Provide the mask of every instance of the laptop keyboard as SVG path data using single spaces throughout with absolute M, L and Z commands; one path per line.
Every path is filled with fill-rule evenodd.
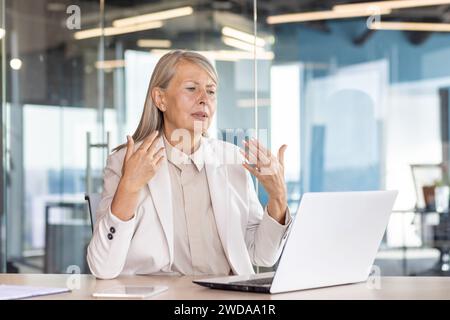
M 231 283 L 229 284 L 242 285 L 247 285 L 247 286 L 256 285 L 260 286 L 263 285 L 271 285 L 273 281 L 273 277 L 269 277 L 271 278 L 263 278 L 253 279 L 242 281 L 229 282 Z

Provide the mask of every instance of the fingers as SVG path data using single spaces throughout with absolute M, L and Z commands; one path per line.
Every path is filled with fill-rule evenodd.
M 155 155 L 152 161 L 153 168 L 153 172 L 156 172 L 159 168 L 161 165 L 164 158 L 165 152 L 164 153 L 164 148 L 161 148 Z
M 162 148 L 158 150 L 156 150 L 156 149 L 158 145 L 158 139 L 154 139 L 147 151 L 148 154 L 153 157 L 157 154 L 155 153 L 158 152 L 162 149 L 165 149 L 163 148 Z
M 149 136 L 145 138 L 143 142 L 139 148 L 139 150 L 142 150 L 146 152 L 148 151 L 152 144 L 155 140 L 158 135 L 158 131 L 154 131 L 154 132 L 149 135 Z
M 269 151 L 256 142 L 256 140 L 251 140 L 250 143 L 244 141 L 244 144 L 249 147 L 248 148 L 251 154 L 246 158 L 249 159 L 250 157 L 251 162 L 257 164 L 258 166 L 262 166 L 270 164 L 271 160 L 271 155 L 270 151 Z
M 156 160 L 155 166 L 157 170 L 160 167 L 164 158 L 164 152 L 163 152 L 157 157 L 159 158 L 155 158 Z
M 268 164 L 270 161 L 271 156 L 271 152 L 264 147 L 258 140 L 252 139 L 254 140 L 250 140 L 250 144 L 254 147 L 249 149 L 252 151 L 253 149 L 255 152 L 257 151 L 258 160 L 259 158 L 264 164 Z
M 126 148 L 125 161 L 128 161 L 130 157 L 131 157 L 134 152 L 134 141 L 132 137 L 128 135 L 127 136 L 127 144 Z
M 286 148 L 287 150 L 287 145 L 283 144 L 280 148 L 278 152 L 278 159 L 281 165 L 284 166 L 284 155 Z
M 266 155 L 270 155 L 270 151 L 263 146 L 259 141 L 253 138 L 253 139 L 250 140 L 250 143 L 257 147 L 258 150 L 262 152 L 262 153 Z
M 258 160 L 256 156 L 252 153 L 249 152 L 247 153 L 241 149 L 239 149 L 240 152 L 243 157 L 252 165 L 256 165 L 258 164 Z
M 244 156 L 248 163 L 244 166 L 253 174 L 258 177 L 265 175 L 272 175 L 278 172 L 281 165 L 281 169 L 284 168 L 284 155 L 287 145 L 283 144 L 278 151 L 278 157 L 276 158 L 272 155 L 270 151 L 263 146 L 260 142 L 255 139 L 251 139 L 250 142 L 244 141 L 243 140 L 243 144 L 248 148 L 248 152 L 244 152 L 243 150 L 240 150 L 242 155 Z
M 165 148 L 163 147 L 161 147 L 153 156 L 152 162 L 155 164 L 160 160 L 160 158 L 164 157 L 165 152 Z
M 252 166 L 248 163 L 246 162 L 245 161 L 242 165 L 252 174 L 256 177 L 259 177 L 259 173 L 257 169 L 255 169 L 257 168 Z

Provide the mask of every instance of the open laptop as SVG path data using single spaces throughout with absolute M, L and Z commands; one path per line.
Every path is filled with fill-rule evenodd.
M 305 193 L 302 198 L 291 230 L 275 272 L 194 280 L 196 284 L 212 288 L 219 289 L 273 293 L 277 293 L 329 286 L 354 283 L 366 281 L 370 274 L 374 260 L 388 223 L 391 212 L 397 195 L 397 191 L 365 191 L 363 192 L 341 192 Z

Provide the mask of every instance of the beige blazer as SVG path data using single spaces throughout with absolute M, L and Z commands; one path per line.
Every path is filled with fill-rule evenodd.
M 151 274 L 170 273 L 174 255 L 173 219 L 171 189 L 167 159 L 164 158 L 162 165 L 146 187 L 141 190 L 135 216 L 130 221 L 122 221 L 111 213 L 110 206 L 121 176 L 122 165 L 125 153 L 125 148 L 109 155 L 104 172 L 104 188 L 101 201 L 97 209 L 94 233 L 87 250 L 87 260 L 91 271 L 97 278 L 108 279 L 114 278 L 121 274 Z M 271 266 L 277 261 L 290 228 L 276 224 L 262 207 L 257 197 L 251 176 L 241 165 L 244 159 L 235 145 L 214 139 L 203 138 L 205 157 L 205 166 L 217 228 L 224 250 L 234 274 L 250 274 L 254 273 L 252 265 Z M 158 138 L 159 147 L 163 146 L 163 138 Z

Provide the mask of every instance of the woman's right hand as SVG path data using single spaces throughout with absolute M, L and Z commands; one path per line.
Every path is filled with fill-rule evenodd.
M 135 148 L 133 138 L 127 135 L 127 149 L 122 168 L 122 176 L 121 181 L 126 187 L 128 191 L 132 193 L 139 192 L 141 188 L 145 186 L 155 175 L 161 164 L 164 156 L 164 149 L 163 147 L 158 150 L 156 150 L 158 139 L 157 140 L 158 131 L 155 131 L 146 138 L 138 149 L 134 150 Z
M 164 147 L 156 151 L 158 131 L 156 131 L 148 136 L 137 150 L 134 150 L 134 141 L 129 135 L 127 138 L 127 148 L 122 167 L 122 176 L 120 180 L 111 205 L 111 213 L 123 221 L 127 221 L 133 218 L 139 196 L 139 192 L 154 176 L 161 165 L 164 154 Z

